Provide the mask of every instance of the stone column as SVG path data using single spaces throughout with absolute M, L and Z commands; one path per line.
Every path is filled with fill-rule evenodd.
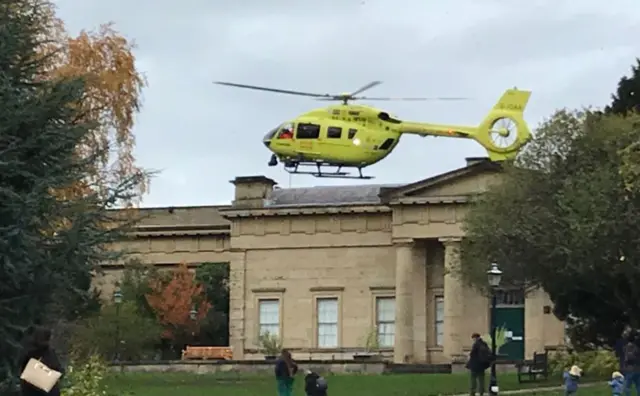
M 445 248 L 444 263 L 445 270 L 444 281 L 444 328 L 443 353 L 446 358 L 453 360 L 463 355 L 463 337 L 470 337 L 471 333 L 476 332 L 483 333 L 482 329 L 464 329 L 464 288 L 457 273 L 458 268 L 460 261 L 460 238 L 440 239 Z
M 427 349 L 427 336 L 428 330 L 427 307 L 428 303 L 427 294 L 427 279 L 426 256 L 426 245 L 417 241 L 413 249 L 413 267 L 412 271 L 413 285 L 412 287 L 413 293 L 413 357 L 415 363 L 426 363 L 428 358 Z
M 395 293 L 395 330 L 394 363 L 404 363 L 412 360 L 413 350 L 413 295 L 412 291 L 413 279 L 413 240 L 408 239 L 393 242 L 396 252 Z
M 245 336 L 246 287 L 246 250 L 234 249 L 231 253 L 229 284 L 230 295 L 229 320 L 229 327 L 230 345 L 233 349 L 233 360 L 241 360 L 244 358 Z

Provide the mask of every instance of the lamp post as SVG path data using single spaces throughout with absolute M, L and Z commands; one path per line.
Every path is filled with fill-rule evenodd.
M 197 324 L 196 322 L 197 318 L 197 312 L 195 304 L 194 304 L 191 309 L 189 314 L 192 322 L 192 342 L 196 341 L 195 340 L 195 328 Z
M 113 294 L 113 301 L 115 305 L 116 315 L 115 350 L 114 348 L 115 359 L 113 360 L 120 361 L 120 322 L 119 318 L 120 312 L 120 308 L 122 301 L 123 297 L 120 286 L 117 284 Z
M 489 270 L 487 272 L 488 282 L 491 289 L 492 297 L 490 319 L 491 334 L 492 342 L 491 340 L 492 361 L 490 374 L 489 391 L 489 395 L 496 396 L 498 395 L 499 389 L 497 380 L 496 367 L 497 350 L 496 341 L 496 314 L 497 296 L 496 292 L 501 280 L 502 272 L 496 263 L 492 263 Z

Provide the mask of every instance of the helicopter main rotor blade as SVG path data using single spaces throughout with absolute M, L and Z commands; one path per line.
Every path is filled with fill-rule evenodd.
M 366 85 L 365 85 L 357 90 L 352 92 L 349 96 L 352 97 L 372 88 L 383 83 L 380 81 L 373 81 Z
M 286 94 L 302 96 L 318 98 L 325 98 L 328 100 L 334 100 L 335 96 L 327 94 L 320 94 L 310 93 L 299 91 L 288 90 L 272 88 L 257 86 L 227 82 L 214 81 L 215 84 L 233 87 L 249 89 L 271 92 Z
M 470 98 L 462 97 L 354 97 L 350 100 L 358 100 L 381 101 L 463 101 L 470 100 Z

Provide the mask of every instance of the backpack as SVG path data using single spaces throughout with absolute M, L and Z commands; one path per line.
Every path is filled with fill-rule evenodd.
M 638 346 L 633 343 L 628 343 L 624 350 L 624 355 L 625 363 L 628 364 L 632 365 L 638 363 L 638 355 L 639 353 Z
M 487 343 L 482 340 L 479 341 L 477 358 L 480 365 L 483 369 L 490 367 L 492 359 L 492 353 Z
M 322 377 L 319 377 L 316 381 L 316 388 L 322 391 L 326 391 L 328 389 L 328 385 L 326 379 Z

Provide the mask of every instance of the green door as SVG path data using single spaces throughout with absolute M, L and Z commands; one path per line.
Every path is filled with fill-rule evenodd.
M 504 359 L 513 360 L 520 360 L 524 359 L 524 306 L 513 306 L 503 305 L 496 308 L 496 322 L 497 328 L 504 328 L 506 332 L 506 336 L 507 342 L 498 350 L 498 354 L 503 356 Z

